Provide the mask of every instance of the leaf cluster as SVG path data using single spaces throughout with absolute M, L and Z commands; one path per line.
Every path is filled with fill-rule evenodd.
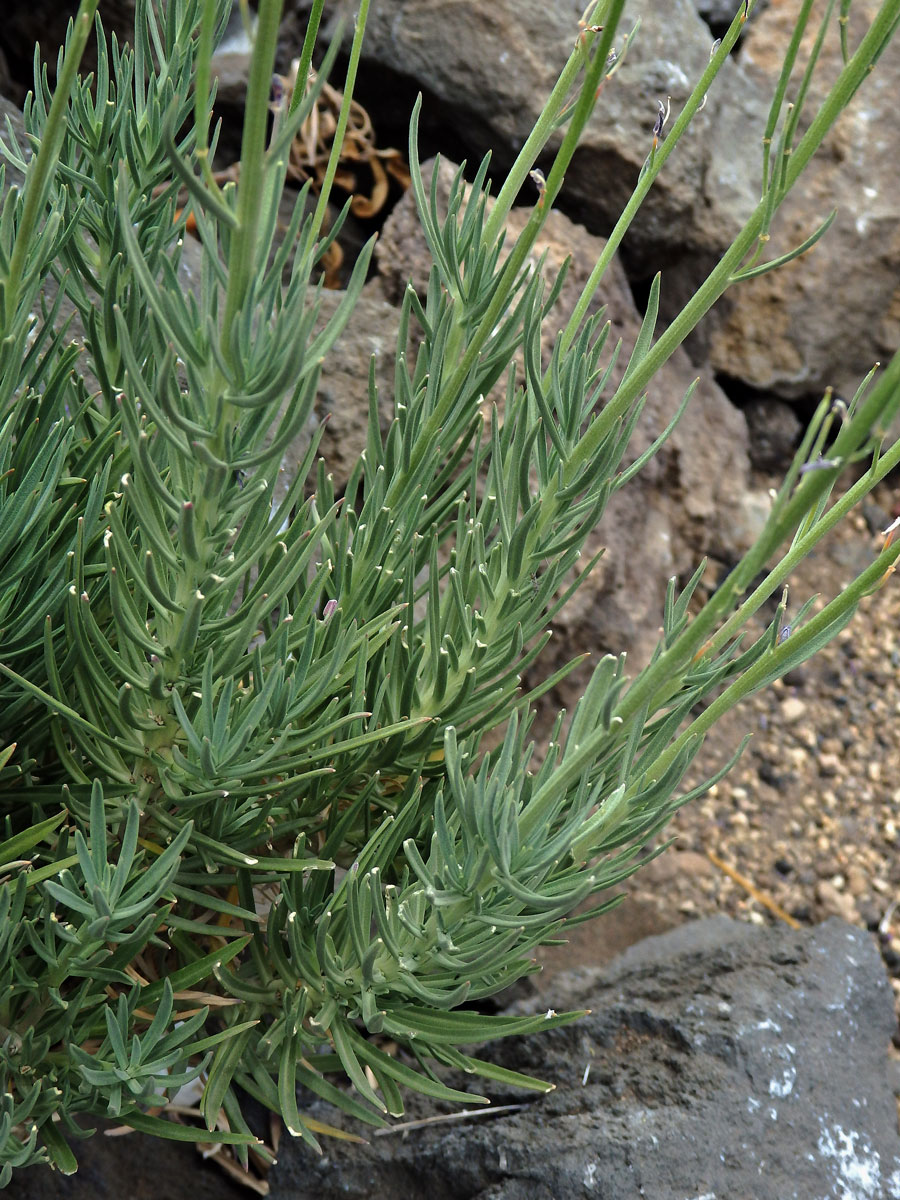
M 531 952 L 573 922 L 611 907 L 640 850 L 693 795 L 678 788 L 713 719 L 823 645 L 893 566 L 894 545 L 821 613 L 801 612 L 783 641 L 783 608 L 750 645 L 744 628 L 797 562 L 900 458 L 879 433 L 897 408 L 899 361 L 862 386 L 840 426 L 826 397 L 758 542 L 719 593 L 698 609 L 699 571 L 666 595 L 661 642 L 648 668 L 629 680 L 623 656 L 601 658 L 572 714 L 561 713 L 543 745 L 530 739 L 535 703 L 569 668 L 524 693 L 520 682 L 548 640 L 547 624 L 595 566 L 580 553 L 611 499 L 659 451 L 692 396 L 635 462 L 626 453 L 655 372 L 729 283 L 772 265 L 756 263 L 777 207 L 897 26 L 900 0 L 886 0 L 805 134 L 786 101 L 793 60 L 773 105 L 772 130 L 782 131 L 777 167 L 766 156 L 759 209 L 682 314 L 658 337 L 659 277 L 628 363 L 590 300 L 639 203 L 705 97 L 742 27 L 739 13 L 668 138 L 651 149 L 635 192 L 570 322 L 543 351 L 564 276 L 547 287 L 532 250 L 584 126 L 616 68 L 611 53 L 623 0 L 598 2 L 532 136 L 491 205 L 487 159 L 468 184 L 459 170 L 444 207 L 418 163 L 415 110 L 409 147 L 413 188 L 433 263 L 425 295 L 408 288 L 400 310 L 390 422 L 383 429 L 373 367 L 366 449 L 340 491 L 320 457 L 314 405 L 321 369 L 353 314 L 371 258 L 367 245 L 332 316 L 322 317 L 320 260 L 342 225 L 323 226 L 364 33 L 365 1 L 353 35 L 338 134 L 319 197 L 300 191 L 285 236 L 276 231 L 291 142 L 317 98 L 305 85 L 323 5 L 314 3 L 295 93 L 269 104 L 280 4 L 261 0 L 237 184 L 216 181 L 209 57 L 231 10 L 227 0 L 140 0 L 134 46 L 106 45 L 99 20 L 96 76 L 76 76 L 97 0 L 82 0 L 52 90 L 39 63 L 21 137 L 9 125 L 3 155 L 24 182 L 7 190 L 0 213 L 0 961 L 0 1186 L 21 1166 L 44 1160 L 70 1172 L 81 1118 L 107 1115 L 160 1135 L 253 1145 L 240 1097 L 249 1094 L 283 1116 L 291 1132 L 312 1142 L 323 1129 L 298 1107 L 298 1087 L 373 1125 L 401 1112 L 407 1087 L 450 1101 L 480 1100 L 441 1081 L 441 1065 L 537 1091 L 542 1083 L 472 1055 L 476 1042 L 545 1028 L 577 1016 L 491 1017 L 471 1007 L 535 968 Z M 515 244 L 505 244 L 504 218 L 523 178 L 551 139 L 559 146 L 540 199 Z M 167 1122 L 155 1111 L 198 1078 L 202 1129 Z M 842 466 L 866 458 L 870 465 L 849 493 L 830 502 Z M 300 468 L 282 484 L 284 453 L 302 444 Z M 185 241 L 185 189 L 200 243 Z M 826 470 L 800 470 L 828 449 Z

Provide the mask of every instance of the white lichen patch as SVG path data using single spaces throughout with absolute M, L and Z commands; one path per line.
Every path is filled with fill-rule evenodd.
M 847 1131 L 839 1125 L 827 1126 L 823 1121 L 818 1143 L 818 1150 L 821 1158 L 833 1160 L 836 1182 L 828 1200 L 881 1200 L 884 1195 L 880 1156 L 858 1131 Z
M 783 1098 L 790 1094 L 796 1081 L 797 1073 L 795 1067 L 786 1067 L 782 1073 L 781 1077 L 771 1079 L 768 1087 L 769 1095 L 774 1097 Z

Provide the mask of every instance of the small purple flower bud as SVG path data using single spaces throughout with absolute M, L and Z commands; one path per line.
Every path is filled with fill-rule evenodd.
M 667 100 L 664 106 L 661 100 L 657 100 L 658 110 L 657 116 L 653 127 L 654 149 L 662 135 L 665 126 L 669 118 L 671 103 L 671 97 L 667 97 Z

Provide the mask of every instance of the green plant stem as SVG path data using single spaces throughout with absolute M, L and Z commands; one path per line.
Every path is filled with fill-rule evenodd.
M 219 195 L 220 190 L 214 178 L 209 153 L 209 123 L 211 114 L 210 99 L 211 68 L 216 19 L 216 0 L 205 0 L 202 15 L 197 48 L 194 106 L 194 125 L 196 133 L 196 152 L 207 188 Z
M 500 189 L 484 227 L 483 240 L 485 245 L 494 245 L 498 239 L 511 209 L 539 155 L 552 136 L 568 95 L 584 63 L 585 53 L 600 34 L 585 34 L 583 45 L 580 37 L 565 65 L 542 111 Z M 601 60 L 598 53 L 596 61 L 606 62 L 626 1 L 617 4 L 614 10 L 607 12 L 610 0 L 598 0 L 586 23 L 590 25 L 604 23 L 606 54 Z M 550 180 L 544 202 L 550 207 L 553 197 L 548 198 Z
M 232 237 L 223 323 L 222 345 L 226 360 L 231 363 L 235 348 L 232 334 L 233 326 L 247 300 L 258 258 L 257 247 L 260 217 L 259 188 L 265 175 L 266 137 L 271 86 L 283 0 L 260 0 L 256 38 L 249 75 L 241 151 L 237 206 L 238 225 Z
M 80 63 L 92 26 L 99 0 L 81 0 L 78 12 L 74 18 L 72 32 L 64 56 L 33 171 L 29 176 L 22 216 L 17 232 L 4 294 L 5 298 L 4 327 L 8 328 L 11 323 L 19 296 L 28 254 L 39 222 L 44 212 L 62 144 L 67 131 L 66 112 L 72 92 L 77 80 Z
M 773 182 L 770 176 L 769 165 L 772 143 L 785 98 L 787 89 L 813 5 L 814 0 L 803 0 L 803 4 L 783 62 L 779 78 L 770 108 L 767 124 L 763 136 L 762 192 L 764 196 Z
M 724 715 L 771 680 L 783 674 L 789 662 L 797 659 L 808 646 L 864 598 L 876 589 L 900 557 L 900 539 L 884 549 L 870 565 L 834 599 L 797 631 L 762 657 L 718 696 L 641 774 L 644 779 L 658 778 L 691 740 L 702 736 Z
M 494 288 L 494 295 L 464 353 L 441 390 L 441 396 L 425 423 L 412 455 L 408 472 L 414 474 L 422 457 L 439 431 L 477 361 L 483 347 L 509 305 L 516 280 L 551 210 L 552 198 L 558 191 L 577 145 L 578 138 L 590 116 L 602 74 L 605 70 L 614 33 L 626 0 L 611 0 L 611 6 L 598 48 L 585 76 L 567 133 L 554 159 L 542 201 L 536 204 L 528 221 L 505 262 Z M 399 471 L 390 483 L 385 500 L 385 507 L 393 507 L 402 491 L 408 473 Z M 484 228 L 489 231 L 496 207 Z M 573 55 L 577 63 L 580 52 L 577 48 Z
M 301 259 L 308 254 L 322 230 L 334 180 L 343 151 L 343 147 L 362 50 L 370 0 L 361 0 L 355 20 L 354 33 L 345 79 L 340 111 L 333 136 L 332 143 L 314 214 L 306 236 L 303 248 L 300 252 Z
M 567 484 L 597 451 L 614 424 L 624 415 L 664 364 L 729 286 L 733 276 L 752 249 L 764 225 L 768 200 L 763 199 L 728 250 L 689 302 L 667 328 L 649 352 L 623 382 L 571 456 L 564 473 Z M 794 185 L 868 72 L 874 55 L 881 45 L 900 9 L 900 0 L 887 0 L 850 62 L 840 75 L 800 143 L 792 153 L 779 202 Z
M 732 24 L 682 109 L 670 132 L 646 161 L 637 184 L 613 229 L 586 283 L 561 336 L 561 349 L 563 353 L 569 349 L 583 322 L 594 295 L 623 239 L 660 172 L 694 117 L 737 40 L 743 26 L 738 14 Z
M 789 576 L 791 572 L 838 523 L 892 470 L 900 464 L 900 442 L 896 442 L 854 485 L 847 490 L 825 515 L 816 520 L 809 532 L 795 541 L 791 548 L 778 565 L 710 639 L 711 650 L 723 645 L 741 628 L 743 624 Z M 787 512 L 769 540 L 780 545 L 796 526 Z M 892 361 L 893 375 L 900 378 L 900 355 Z M 770 555 L 761 556 L 764 563 Z
M 767 203 L 764 199 L 705 283 L 623 384 L 578 446 L 565 471 L 566 481 L 598 449 L 613 423 L 623 415 L 675 349 L 728 286 L 732 275 L 752 247 L 762 226 Z M 791 188 L 870 69 L 870 63 L 890 33 L 900 10 L 900 0 L 890 0 L 883 7 L 851 60 L 829 92 L 825 103 L 793 155 L 784 182 L 785 193 Z M 724 588 L 721 595 L 714 596 L 669 653 L 664 653 L 638 677 L 616 708 L 616 715 L 626 724 L 662 694 L 699 649 L 733 601 L 734 592 Z M 887 557 L 884 553 L 861 578 L 867 579 L 859 596 L 883 575 L 894 556 L 893 548 Z M 862 414 L 837 439 L 833 452 L 838 453 L 861 436 Z M 849 589 L 829 605 L 830 620 L 856 602 Z M 573 780 L 577 776 L 579 757 L 566 766 L 564 773 Z M 862 408 L 870 419 L 880 399 L 873 396 Z M 810 640 L 823 625 L 808 622 L 806 638 Z M 732 690 L 740 681 L 722 695 L 731 695 L 733 704 L 744 694 Z M 808 512 L 809 506 L 805 496 L 794 507 Z M 829 525 L 807 543 L 808 549 L 826 532 Z M 782 522 L 783 540 L 789 528 Z M 806 492 L 822 485 L 811 483 Z M 683 738 L 678 743 L 680 750 L 686 744 Z M 795 641 L 790 653 L 798 651 Z M 770 670 L 774 660 L 767 658 Z M 880 403 L 885 404 L 881 388 Z
M 289 106 L 289 113 L 294 113 L 305 95 L 313 54 L 324 9 L 325 0 L 314 0 L 308 20 L 306 33 L 298 62 L 297 75 Z
M 717 627 L 723 609 L 729 608 L 742 587 L 742 580 L 727 581 L 685 631 L 660 658 L 658 671 L 654 668 L 655 678 L 663 682 L 650 701 L 651 707 L 658 707 L 675 689 L 668 681 L 677 678 L 688 662 L 701 653 L 714 654 L 723 648 L 789 577 L 791 572 L 840 521 L 883 479 L 900 464 L 900 441 L 898 441 L 823 515 L 813 523 L 809 531 L 794 541 L 790 549 L 754 590 L 723 624 Z M 738 568 L 743 579 L 749 573 L 742 571 L 745 563 L 758 563 L 750 578 L 755 576 L 774 551 L 797 526 L 799 515 L 806 507 L 796 502 L 803 498 L 799 488 L 782 519 L 768 526 Z M 900 353 L 892 362 L 894 378 L 900 377 Z

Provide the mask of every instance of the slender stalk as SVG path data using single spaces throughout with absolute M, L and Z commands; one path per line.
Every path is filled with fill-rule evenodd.
M 599 33 L 585 33 L 577 42 L 538 118 L 501 187 L 485 225 L 483 239 L 485 245 L 494 245 L 502 232 L 507 216 L 539 155 L 555 131 L 558 119 L 571 89 L 584 65 L 586 57 L 599 37 Z M 624 0 L 611 8 L 609 0 L 598 0 L 586 23 L 590 25 L 604 23 L 603 38 L 593 60 L 593 77 L 599 74 L 598 65 L 607 61 L 625 5 Z M 583 104 L 573 113 L 571 129 L 577 120 L 580 135 L 592 104 Z M 549 177 L 543 203 L 549 209 L 561 183 L 561 172 L 559 181 L 554 180 L 552 193 Z M 590 94 L 586 83 L 579 92 L 579 100 Z
M 326 0 L 314 0 L 307 23 L 307 28 L 298 63 L 298 68 L 293 93 L 290 99 L 289 113 L 294 113 L 305 95 L 314 50 L 317 39 Z
M 196 133 L 196 151 L 206 185 L 210 190 L 218 192 L 219 188 L 214 178 L 209 153 L 210 87 L 217 0 L 204 0 L 197 50 L 197 62 L 194 103 L 194 126 Z
M 570 347 L 580 328 L 597 289 L 634 219 L 665 164 L 695 116 L 721 68 L 727 59 L 743 27 L 739 15 L 737 15 L 678 116 L 670 132 L 646 161 L 634 190 L 608 238 L 605 246 L 582 291 L 562 334 L 561 347 L 564 353 Z
M 767 201 L 764 197 L 731 246 L 692 298 L 668 327 L 642 361 L 623 383 L 587 432 L 566 467 L 566 479 L 570 481 L 597 450 L 613 426 L 643 392 L 653 377 L 730 285 L 731 278 L 753 247 L 765 221 Z M 785 176 L 781 199 L 790 191 L 865 77 L 874 58 L 900 12 L 900 0 L 887 0 L 852 58 L 832 87 L 806 133 L 792 153 Z
M 761 658 L 708 705 L 701 714 L 653 762 L 641 770 L 643 780 L 658 778 L 691 740 L 701 737 L 729 711 L 773 679 L 779 678 L 788 668 L 787 664 L 801 659 L 806 648 L 815 644 L 823 633 L 858 605 L 860 601 L 876 589 L 900 557 L 900 541 L 888 545 L 865 570 L 834 599 L 805 624 Z
M 343 147 L 361 55 L 370 0 L 361 0 L 355 21 L 354 34 L 345 79 L 343 96 L 330 151 L 316 206 L 301 255 L 305 256 L 322 230 L 334 180 L 343 151 Z
M 232 328 L 245 303 L 257 263 L 257 245 L 260 215 L 259 198 L 260 183 L 265 173 L 265 153 L 269 103 L 283 0 L 260 0 L 256 40 L 250 68 L 243 130 L 238 188 L 237 213 L 238 226 L 232 238 L 223 322 L 222 343 L 226 359 L 230 360 L 234 352 Z
M 442 388 L 440 400 L 427 420 L 417 447 L 414 451 L 410 470 L 413 472 L 456 401 L 485 344 L 510 303 L 516 281 L 552 207 L 552 200 L 561 187 L 565 172 L 577 147 L 578 138 L 592 111 L 602 75 L 605 71 L 613 36 L 625 4 L 625 0 L 611 0 L 606 24 L 583 81 L 567 133 L 556 155 L 546 182 L 546 190 L 540 202 L 534 207 L 527 223 L 506 260 L 494 288 L 493 297 L 465 351 Z M 390 506 L 400 494 L 406 473 L 395 476 L 390 485 L 385 503 Z M 491 221 L 498 212 L 496 206 L 484 228 L 486 234 L 494 228 Z M 577 47 L 569 62 L 577 61 L 580 52 Z M 523 157 L 518 170 L 523 170 L 526 161 Z M 560 92 L 555 103 L 560 102 L 564 93 Z
M 17 232 L 4 292 L 5 300 L 4 324 L 8 327 L 12 320 L 18 300 L 26 262 L 35 232 L 44 211 L 66 131 L 66 110 L 77 79 L 81 59 L 91 31 L 99 0 L 81 0 L 59 73 L 44 132 L 28 181 L 22 215 Z

